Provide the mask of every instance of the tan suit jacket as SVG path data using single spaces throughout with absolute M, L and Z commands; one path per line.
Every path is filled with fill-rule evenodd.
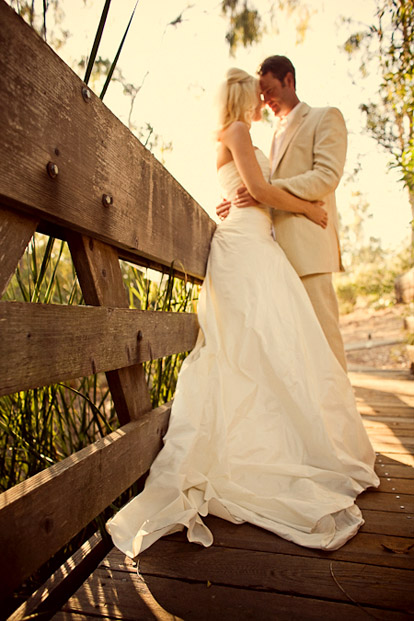
M 312 200 L 323 200 L 329 216 L 328 228 L 323 229 L 303 216 L 276 210 L 272 210 L 277 240 L 300 277 L 311 274 L 343 271 L 339 242 L 338 219 L 335 196 L 335 190 L 342 176 L 345 161 L 347 144 L 347 132 L 342 113 L 337 108 L 313 108 L 302 102 L 291 124 L 287 127 L 280 150 L 272 166 L 271 183 L 280 187 L 303 199 Z

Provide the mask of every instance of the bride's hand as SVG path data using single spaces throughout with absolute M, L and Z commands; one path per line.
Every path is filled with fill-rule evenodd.
M 309 207 L 308 211 L 305 215 L 312 221 L 320 226 L 325 229 L 328 223 L 328 215 L 327 211 L 323 208 L 324 202 L 322 201 L 314 201 L 309 203 Z

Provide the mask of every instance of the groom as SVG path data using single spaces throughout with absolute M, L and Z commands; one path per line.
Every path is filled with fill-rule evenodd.
M 347 143 L 347 132 L 342 114 L 335 108 L 312 108 L 297 98 L 295 87 L 295 70 L 290 60 L 283 56 L 271 56 L 262 63 L 258 70 L 263 101 L 272 109 L 276 117 L 276 127 L 271 150 L 271 183 L 280 187 L 301 198 L 308 200 L 322 200 L 329 217 L 328 227 L 323 229 L 304 217 L 283 211 L 272 210 L 277 240 L 300 277 L 307 291 L 322 328 L 334 354 L 346 371 L 346 360 L 339 324 L 338 304 L 332 282 L 332 272 L 343 270 L 338 235 L 338 216 L 336 208 L 335 191 L 343 173 Z M 241 208 L 259 204 L 248 194 L 245 188 L 240 188 L 234 204 Z M 230 204 L 225 201 L 217 207 L 217 215 L 222 218 L 227 216 Z

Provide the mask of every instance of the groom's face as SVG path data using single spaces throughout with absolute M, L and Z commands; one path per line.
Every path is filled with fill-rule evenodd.
M 260 77 L 260 87 L 263 100 L 272 110 L 275 116 L 285 116 L 290 110 L 289 104 L 290 98 L 290 87 L 289 82 L 286 77 L 281 81 L 270 72 Z

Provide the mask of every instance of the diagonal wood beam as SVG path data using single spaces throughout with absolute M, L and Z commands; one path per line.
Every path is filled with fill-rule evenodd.
M 86 303 L 92 305 L 128 308 L 128 296 L 124 285 L 117 252 L 113 247 L 92 238 L 75 233 L 71 233 L 68 237 L 68 242 L 79 281 Z M 151 410 L 150 397 L 142 363 L 107 372 L 108 383 L 114 402 L 116 411 L 121 424 L 138 418 L 144 413 Z

